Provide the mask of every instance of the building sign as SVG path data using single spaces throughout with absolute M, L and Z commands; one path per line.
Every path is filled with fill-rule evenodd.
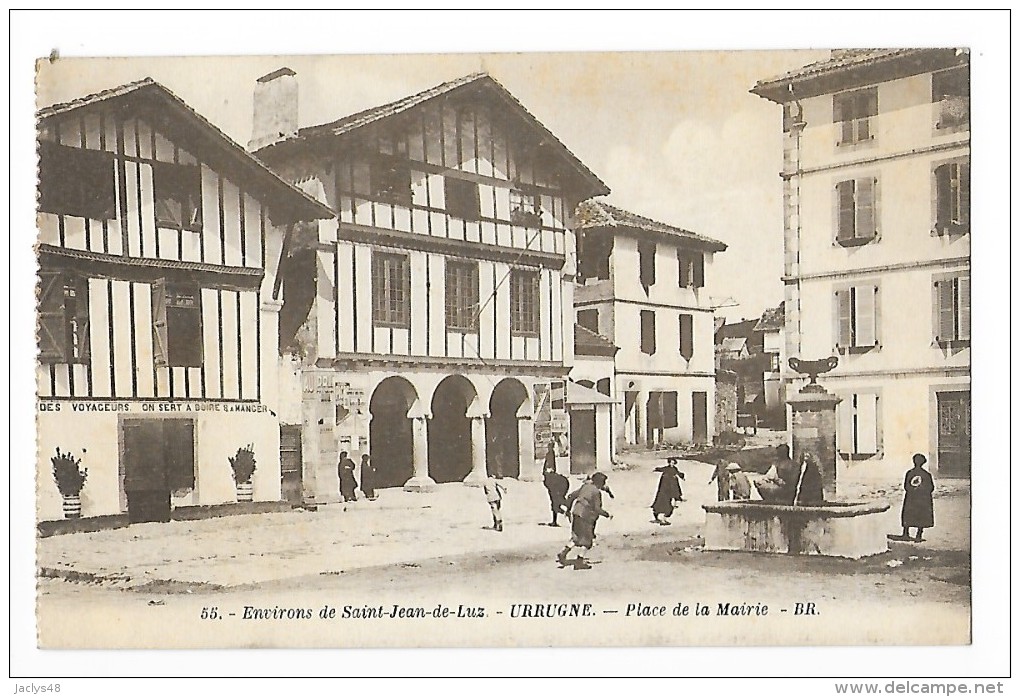
M 562 381 L 554 381 L 550 383 L 536 383 L 534 387 L 534 426 L 536 454 L 544 455 L 550 442 L 554 443 L 556 455 L 560 457 L 569 455 L 569 422 L 566 406 L 566 383 Z

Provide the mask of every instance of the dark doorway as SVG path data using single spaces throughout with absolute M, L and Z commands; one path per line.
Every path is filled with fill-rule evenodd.
M 407 416 L 408 410 L 415 398 L 414 388 L 404 378 L 390 377 L 382 381 L 373 392 L 369 407 L 372 417 L 370 425 L 370 454 L 375 471 L 375 489 L 403 486 L 413 476 L 413 439 L 412 422 Z
M 281 457 L 281 492 L 284 500 L 296 505 L 301 504 L 303 499 L 301 437 L 301 425 L 281 425 L 280 447 Z
M 170 520 L 170 504 L 171 492 L 193 489 L 195 484 L 194 421 L 185 419 L 127 419 L 122 422 L 124 483 L 130 523 L 153 522 L 166 522 Z
M 708 444 L 708 425 L 707 392 L 692 392 L 692 421 L 693 439 L 696 444 Z
M 570 440 L 570 474 L 586 474 L 596 471 L 596 414 L 595 409 L 590 410 L 571 410 L 569 414 Z
M 428 432 L 428 457 L 430 477 L 438 483 L 460 482 L 470 473 L 472 453 L 470 423 L 465 411 L 475 395 L 474 388 L 467 379 L 460 376 L 453 376 L 444 379 L 437 388 L 432 400 L 432 417 Z
M 969 391 L 937 393 L 938 424 L 937 429 L 938 473 L 940 477 L 970 478 L 971 444 L 971 403 Z
M 513 379 L 505 379 L 496 386 L 490 399 L 490 415 L 486 425 L 486 461 L 488 475 L 496 477 L 511 477 L 516 478 L 520 476 L 519 428 L 517 412 L 528 397 L 527 389 L 518 381 Z

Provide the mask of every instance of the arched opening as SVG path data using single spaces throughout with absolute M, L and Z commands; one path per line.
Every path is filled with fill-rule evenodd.
M 517 415 L 520 407 L 528 398 L 527 389 L 516 379 L 508 378 L 501 381 L 494 390 L 490 399 L 490 416 L 487 422 L 486 433 L 486 459 L 488 475 L 496 477 L 511 477 L 516 478 L 520 476 L 519 426 Z
M 373 393 L 369 407 L 372 417 L 370 425 L 370 454 L 375 470 L 375 488 L 402 487 L 413 474 L 413 441 L 412 422 L 406 415 L 417 398 L 414 388 L 408 381 L 400 377 L 392 376 L 381 381 Z
M 446 377 L 437 387 L 432 400 L 432 417 L 428 431 L 428 451 L 429 475 L 436 483 L 460 482 L 471 472 L 471 426 L 466 411 L 476 397 L 475 387 L 465 378 L 459 375 Z

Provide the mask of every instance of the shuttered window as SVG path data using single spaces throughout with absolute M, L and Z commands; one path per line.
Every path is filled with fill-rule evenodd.
M 693 315 L 687 314 L 680 314 L 679 319 L 679 350 L 681 355 L 688 361 L 693 357 L 694 348 L 693 325 Z
M 41 361 L 48 363 L 88 363 L 90 345 L 88 279 L 66 271 L 40 270 L 40 291 L 38 309 L 38 341 Z
M 873 138 L 872 118 L 878 115 L 878 98 L 877 87 L 853 92 L 837 94 L 833 96 L 833 120 L 838 129 L 837 145 L 849 145 L 868 141 Z
M 933 283 L 933 330 L 935 343 L 946 346 L 956 343 L 969 342 L 971 337 L 970 279 L 969 275 L 938 277 Z
M 479 280 L 477 263 L 447 260 L 445 277 L 446 281 L 445 309 L 446 313 L 446 325 L 448 329 L 469 332 L 476 332 L 478 328 Z
M 155 365 L 159 366 L 176 367 L 201 367 L 203 355 L 201 293 L 197 286 L 169 283 L 162 279 L 152 285 L 153 347 Z
M 639 262 L 639 272 L 640 282 L 647 294 L 648 289 L 656 283 L 656 271 L 655 266 L 656 244 L 653 242 L 643 242 L 638 242 Z
M 198 232 L 202 231 L 202 194 L 201 171 L 200 166 L 157 162 L 153 166 L 153 181 L 156 222 L 158 226 Z
M 878 330 L 878 285 L 858 285 L 837 289 L 834 294 L 834 306 L 833 310 L 835 346 L 840 350 L 873 348 L 879 345 Z
M 878 183 L 876 178 L 866 177 L 838 182 L 835 187 L 836 195 L 836 243 L 845 246 L 852 246 L 867 243 L 877 237 L 877 191 Z
M 683 288 L 700 288 L 704 287 L 704 255 L 699 253 L 678 250 L 679 270 L 679 286 Z
M 599 333 L 599 313 L 598 309 L 590 308 L 590 309 L 577 310 L 577 324 L 595 333 Z
M 410 327 L 410 270 L 409 257 L 405 255 L 378 252 L 374 252 L 372 258 L 372 311 L 373 323 L 379 326 L 402 327 Z
M 41 142 L 39 151 L 40 211 L 100 220 L 114 219 L 116 212 L 114 159 L 111 153 L 64 146 L 49 142 Z
M 872 456 L 881 452 L 881 429 L 879 407 L 879 395 L 875 393 L 864 392 L 860 393 L 849 393 L 840 395 L 842 400 L 837 406 L 837 449 L 839 453 L 849 456 Z
M 969 127 L 970 105 L 970 84 L 968 68 L 964 66 L 932 74 L 932 102 L 937 105 L 936 129 L 954 130 Z
M 539 313 L 539 276 L 537 272 L 514 269 L 511 273 L 511 291 L 510 295 L 511 311 L 511 333 L 516 335 L 531 336 L 538 336 L 540 324 Z
M 370 163 L 370 184 L 373 198 L 403 205 L 410 205 L 412 200 L 411 170 L 408 163 L 403 160 L 392 158 L 379 157 Z
M 446 210 L 450 215 L 467 220 L 478 220 L 480 216 L 480 197 L 478 185 L 471 181 L 446 176 L 445 181 L 445 202 Z
M 949 234 L 969 232 L 970 186 L 970 172 L 969 162 L 963 161 L 940 164 L 934 171 L 936 211 L 935 232 L 939 234 Z
M 646 354 L 653 355 L 656 351 L 656 337 L 655 314 L 654 310 L 642 310 L 640 313 L 641 337 L 641 351 Z

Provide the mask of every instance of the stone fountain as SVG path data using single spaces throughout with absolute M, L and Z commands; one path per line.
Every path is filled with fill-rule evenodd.
M 789 399 L 794 463 L 782 485 L 769 487 L 763 501 L 730 501 L 706 505 L 705 549 L 830 556 L 857 559 L 888 551 L 886 525 L 881 514 L 888 510 L 889 504 L 878 502 L 841 502 L 832 500 L 836 494 L 836 406 L 840 400 L 817 383 L 817 376 L 836 367 L 839 358 L 833 357 L 809 362 L 792 357 L 789 362 L 794 371 L 808 375 L 811 381 Z

